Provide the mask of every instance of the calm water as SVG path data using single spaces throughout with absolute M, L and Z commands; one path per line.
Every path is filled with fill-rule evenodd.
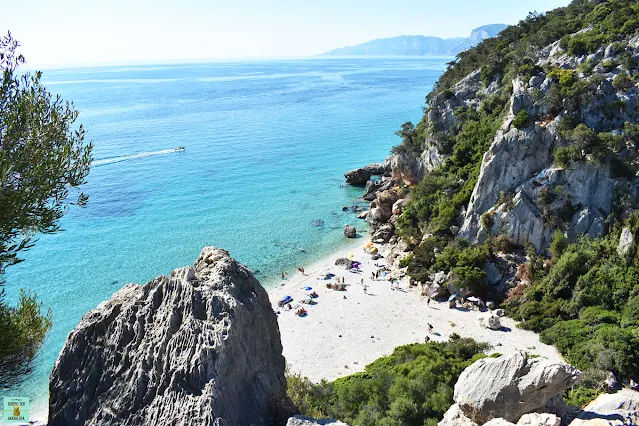
M 446 59 L 320 59 L 285 61 L 94 68 L 45 71 L 44 78 L 48 89 L 74 102 L 94 147 L 95 163 L 84 190 L 90 197 L 87 208 L 70 210 L 62 222 L 64 233 L 42 237 L 23 263 L 8 270 L 6 289 L 12 302 L 20 286 L 36 291 L 46 306 L 52 308 L 54 325 L 33 375 L 8 395 L 31 397 L 34 412 L 46 412 L 48 376 L 69 331 L 76 326 L 82 315 L 129 282 L 143 283 L 174 268 L 193 263 L 204 245 L 226 247 L 232 255 L 253 269 L 264 283 L 271 281 L 283 270 L 293 271 L 296 264 L 307 264 L 345 244 L 341 228 L 347 223 L 363 226 L 352 214 L 342 213 L 342 206 L 355 203 L 362 190 L 341 187 L 345 170 L 384 159 L 398 138 L 393 134 L 405 120 L 419 121 L 424 98 L 445 67 Z M 181 153 L 172 150 L 181 144 L 187 148 Z M 324 226 L 312 226 L 315 220 L 324 221 Z

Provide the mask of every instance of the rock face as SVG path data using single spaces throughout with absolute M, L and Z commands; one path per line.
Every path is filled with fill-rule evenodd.
M 370 172 L 362 168 L 352 170 L 345 173 L 346 183 L 351 185 L 358 186 L 364 186 L 371 176 Z
M 356 232 L 357 232 L 355 227 L 351 225 L 345 225 L 344 230 L 344 236 L 348 238 L 355 238 L 356 236 Z
M 539 358 L 529 359 L 522 351 L 496 358 L 488 358 L 477 361 L 462 372 L 455 386 L 454 399 L 464 414 L 478 423 L 484 423 L 493 418 L 502 418 L 511 422 L 517 422 L 522 415 L 542 409 L 551 398 L 562 393 L 579 379 L 580 372 L 570 365 L 555 363 Z
M 584 409 L 573 422 L 569 426 L 611 426 L 634 425 L 639 424 L 639 392 L 626 389 L 613 394 L 602 394 L 587 406 Z
M 49 426 L 96 425 L 213 425 L 217 426 L 282 424 L 289 415 L 284 372 L 285 365 L 276 316 L 271 307 L 266 292 L 248 269 L 231 258 L 226 251 L 206 246 L 193 266 L 174 270 L 170 277 L 161 276 L 143 286 L 129 284 L 83 317 L 79 325 L 71 332 L 51 374 L 49 418 Z

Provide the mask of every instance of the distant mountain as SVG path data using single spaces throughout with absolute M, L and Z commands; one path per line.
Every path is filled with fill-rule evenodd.
M 485 39 L 493 37 L 508 26 L 503 24 L 490 24 L 474 29 L 468 38 L 453 38 L 445 39 L 437 37 L 417 35 L 411 36 L 406 35 L 389 38 L 372 40 L 355 46 L 351 46 L 335 49 L 322 54 L 333 56 L 355 56 L 359 55 L 382 56 L 404 55 L 411 56 L 454 56 L 463 51 L 473 47 Z

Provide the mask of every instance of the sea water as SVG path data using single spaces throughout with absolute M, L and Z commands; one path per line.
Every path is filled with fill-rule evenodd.
M 365 233 L 365 223 L 341 208 L 361 202 L 362 189 L 344 186 L 344 171 L 384 160 L 392 146 L 401 142 L 394 132 L 406 121 L 419 122 L 425 97 L 445 68 L 446 58 L 365 58 L 357 59 L 318 59 L 45 70 L 43 80 L 49 90 L 74 103 L 94 148 L 94 163 L 84 190 L 90 197 L 86 208 L 71 208 L 61 222 L 63 232 L 42 236 L 20 265 L 9 268 L 6 276 L 8 300 L 14 304 L 19 287 L 34 291 L 53 316 L 53 326 L 33 371 L 20 386 L 1 395 L 31 397 L 33 413 L 47 415 L 48 376 L 69 332 L 77 325 L 83 315 L 129 282 L 144 283 L 177 267 L 192 264 L 204 245 L 223 247 L 252 270 L 268 287 L 282 271 L 294 272 L 296 266 L 308 264 L 344 246 L 343 225 L 352 224 Z

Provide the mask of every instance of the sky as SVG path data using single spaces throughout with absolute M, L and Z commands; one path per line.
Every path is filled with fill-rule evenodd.
M 126 63 L 245 58 L 288 57 L 307 57 L 339 47 L 358 44 L 372 39 L 404 35 L 425 35 L 443 37 L 466 37 L 474 27 L 494 23 L 515 24 L 533 10 L 543 12 L 569 4 L 568 0 L 296 0 L 3 0 L 0 17 L 0 33 L 10 31 L 21 44 L 21 51 L 31 65 Z

